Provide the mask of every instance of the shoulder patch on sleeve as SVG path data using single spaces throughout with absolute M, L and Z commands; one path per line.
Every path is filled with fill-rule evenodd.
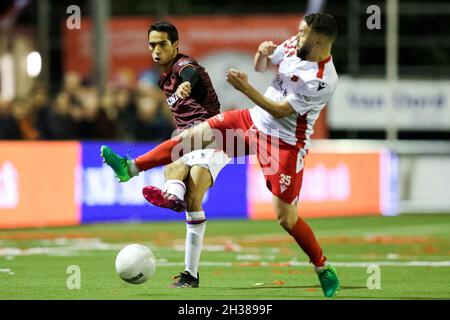
M 183 69 L 188 66 L 192 66 L 190 67 L 196 68 L 196 65 L 195 65 L 193 60 L 189 59 L 181 59 L 175 64 L 174 68 L 174 72 L 180 74 Z
M 182 59 L 182 60 L 177 62 L 177 67 L 182 67 L 187 65 L 191 63 L 192 63 L 192 61 L 188 59 Z

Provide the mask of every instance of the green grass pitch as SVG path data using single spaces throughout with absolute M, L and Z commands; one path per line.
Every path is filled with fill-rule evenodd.
M 306 257 L 289 236 L 275 221 L 208 221 L 200 269 L 200 289 L 169 289 L 170 279 L 184 269 L 184 246 L 185 226 L 181 217 L 179 222 L 163 223 L 99 224 L 60 228 L 0 230 L 0 299 L 109 299 L 194 300 L 249 299 L 324 299 L 316 276 Z M 450 215 L 403 215 L 396 217 L 375 217 L 307 219 L 322 244 L 328 260 L 336 266 L 341 282 L 342 289 L 334 299 L 450 299 Z M 115 257 L 120 248 L 129 243 L 141 243 L 150 247 L 157 259 L 156 273 L 149 281 L 141 285 L 132 285 L 124 282 L 115 274 L 114 265 Z M 69 266 L 78 266 L 80 271 L 80 289 L 70 289 L 72 273 L 67 273 Z M 380 289 L 366 287 L 369 280 L 375 279 L 369 265 L 379 266 Z

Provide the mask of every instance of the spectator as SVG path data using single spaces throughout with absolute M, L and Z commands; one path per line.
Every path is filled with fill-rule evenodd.
M 0 100 L 0 139 L 9 140 L 16 140 L 23 139 L 17 122 L 15 118 L 13 117 L 11 107 L 11 103 L 7 101 Z
M 22 99 L 18 99 L 13 102 L 12 111 L 13 115 L 15 119 L 21 134 L 22 139 L 29 140 L 35 140 L 39 138 L 39 132 L 34 126 L 35 120 L 34 122 L 32 111 L 32 104 L 28 100 Z
M 81 106 L 82 102 L 81 103 L 84 86 L 81 85 L 81 79 L 79 75 L 77 73 L 73 72 L 69 72 L 64 75 L 64 79 L 63 90 L 65 92 L 69 95 L 69 98 L 71 105 L 78 106 L 82 107 Z
M 93 88 L 83 88 L 81 98 L 82 96 L 81 105 L 81 115 L 79 121 L 79 126 L 80 134 L 79 138 L 84 139 L 90 139 L 94 137 L 96 129 L 96 119 L 99 107 L 99 102 L 98 93 L 97 89 Z M 71 110 L 75 111 L 76 109 Z
M 117 131 L 116 128 L 118 112 L 114 102 L 113 92 L 110 89 L 101 96 L 100 101 L 99 107 L 95 119 L 95 126 L 93 134 L 93 137 L 97 139 L 116 139 L 116 135 Z
M 133 92 L 124 88 L 119 88 L 114 94 L 114 103 L 117 113 L 116 121 L 117 137 L 124 140 L 133 140 L 134 138 L 133 130 L 132 126 L 136 117 L 136 107 L 135 100 L 133 97 Z
M 51 139 L 51 133 L 49 129 L 48 122 L 49 113 L 51 112 L 51 107 L 48 94 L 44 87 L 37 87 L 33 90 L 32 97 L 32 111 L 34 115 L 34 124 L 39 133 L 39 139 Z
M 173 127 L 162 114 L 161 101 L 151 94 L 143 95 L 138 98 L 136 117 L 133 125 L 135 140 L 158 140 L 170 138 L 173 131 Z
M 83 86 L 79 74 L 74 72 L 69 72 L 64 75 L 63 91 L 68 95 L 69 101 L 69 113 L 78 126 L 76 130 L 78 133 L 82 134 L 84 128 L 82 128 L 84 124 L 83 122 L 84 114 L 83 105 L 86 101 L 85 93 L 90 89 Z M 76 138 L 81 138 L 84 136 L 76 136 Z M 95 88 L 91 88 L 91 89 L 95 90 Z
M 50 112 L 49 113 L 47 123 L 48 123 L 51 139 L 60 140 L 73 139 L 77 139 L 79 136 L 78 125 L 77 121 L 71 112 L 72 107 L 70 103 L 70 97 L 66 92 L 61 92 L 57 96 Z

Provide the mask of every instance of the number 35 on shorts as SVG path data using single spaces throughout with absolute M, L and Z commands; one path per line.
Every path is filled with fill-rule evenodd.
M 291 183 L 291 176 L 289 175 L 281 174 L 280 177 L 281 177 L 279 183 L 281 184 L 279 185 L 289 186 Z

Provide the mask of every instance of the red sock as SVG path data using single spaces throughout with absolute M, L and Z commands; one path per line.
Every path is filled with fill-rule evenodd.
M 145 154 L 140 156 L 135 159 L 135 163 L 140 171 L 144 171 L 159 166 L 166 165 L 180 158 L 179 154 L 172 156 L 172 151 L 176 145 L 180 142 L 180 137 L 175 137 L 162 143 L 150 151 Z
M 307 223 L 305 223 L 299 216 L 297 222 L 289 233 L 296 241 L 301 248 L 308 256 L 313 264 L 317 267 L 324 266 L 327 258 L 323 256 L 322 248 L 316 239 L 312 230 Z

